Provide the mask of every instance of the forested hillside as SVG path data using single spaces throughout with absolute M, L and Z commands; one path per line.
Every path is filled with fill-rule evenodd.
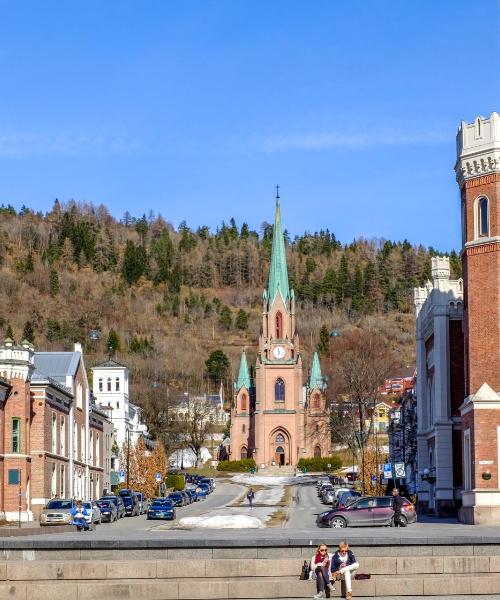
M 162 217 L 151 213 L 138 218 L 126 213 L 120 221 L 111 216 L 105 206 L 56 202 L 47 215 L 23 207 L 18 214 L 11 206 L 1 207 L 0 323 L 4 336 L 11 333 L 18 342 L 24 336 L 32 339 L 37 349 L 69 349 L 76 340 L 83 342 L 89 366 L 105 357 L 109 343 L 116 352 L 116 357 L 131 368 L 133 401 L 144 403 L 160 381 L 182 391 L 204 392 L 213 387 L 206 375 L 205 362 L 210 352 L 220 347 L 229 356 L 234 374 L 240 350 L 246 346 L 252 359 L 260 327 L 261 295 L 266 284 L 273 226 L 265 222 L 257 233 L 231 219 L 214 231 L 203 225 L 192 228 L 183 222 L 177 230 Z M 410 243 L 359 239 L 346 244 L 328 229 L 326 221 L 322 231 L 287 237 L 289 275 L 298 299 L 298 324 L 305 364 L 319 343 L 327 360 L 329 351 L 319 334 L 322 326 L 340 331 L 349 328 L 376 328 L 401 357 L 401 366 L 414 363 L 412 288 L 429 279 L 432 248 L 414 247 Z M 460 276 L 460 262 L 455 252 L 450 254 L 453 276 Z

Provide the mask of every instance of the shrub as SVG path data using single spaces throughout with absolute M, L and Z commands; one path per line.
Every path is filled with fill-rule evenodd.
M 248 472 L 252 469 L 256 469 L 256 463 L 254 459 L 242 459 L 235 461 L 230 461 L 226 460 L 224 461 L 220 461 L 217 466 L 217 471 L 238 472 Z
M 342 467 L 342 463 L 341 459 L 337 456 L 330 456 L 328 457 L 302 458 L 298 461 L 298 468 L 302 470 L 305 468 L 310 472 L 325 471 L 334 471 Z
M 183 475 L 167 475 L 165 482 L 167 488 L 172 488 L 177 491 L 182 491 L 185 487 L 185 479 Z

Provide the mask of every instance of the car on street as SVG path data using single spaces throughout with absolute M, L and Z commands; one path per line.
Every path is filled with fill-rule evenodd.
M 198 487 L 201 491 L 205 493 L 205 496 L 209 495 L 211 492 L 210 486 L 206 483 L 200 483 L 198 486 Z
M 188 490 L 184 490 L 180 493 L 184 496 L 186 505 L 190 505 L 193 501 L 192 497 L 191 496 L 187 491 Z
M 332 503 L 335 498 L 335 492 L 333 488 L 331 489 L 329 488 L 325 488 L 322 494 L 322 502 L 325 504 L 332 504 Z
M 174 520 L 176 517 L 176 509 L 174 503 L 170 499 L 166 498 L 154 498 L 147 512 L 147 520 L 158 519 L 167 519 Z
M 101 522 L 115 522 L 118 518 L 117 509 L 115 504 L 110 500 L 97 500 L 95 504 L 99 507 L 101 514 Z
M 336 496 L 335 500 L 335 504 L 331 504 L 335 508 L 342 508 L 349 505 L 351 503 L 356 499 L 362 496 L 362 494 L 355 490 L 350 489 L 342 491 Z
M 210 492 L 208 493 L 211 493 L 215 488 L 215 483 L 213 479 L 211 478 L 204 477 L 200 479 L 199 484 L 206 484 L 209 486 Z
M 191 501 L 194 502 L 198 500 L 198 497 L 195 489 L 191 488 L 189 488 L 185 490 L 187 494 L 191 497 Z
M 117 511 L 117 518 L 120 519 L 125 517 L 125 507 L 122 498 L 118 495 L 108 495 L 100 497 L 100 500 L 107 500 L 111 501 L 115 504 Z
M 99 506 L 94 502 L 87 501 L 83 501 L 83 507 L 87 510 L 88 514 L 84 517 L 88 524 L 94 525 L 101 524 L 102 520 L 102 517 Z
M 66 525 L 72 522 L 71 510 L 76 506 L 76 501 L 73 499 L 52 499 L 47 503 L 40 516 L 40 526 L 59 525 Z
M 184 496 L 181 492 L 177 491 L 178 492 L 173 492 L 168 495 L 168 499 L 176 506 L 181 507 L 185 506 L 186 502 L 186 500 Z
M 337 487 L 333 489 L 333 493 L 334 497 L 332 501 L 332 506 L 336 507 L 337 500 L 340 494 L 351 491 L 351 488 L 343 487 Z
M 316 524 L 320 527 L 342 528 L 349 527 L 392 526 L 394 521 L 393 498 L 388 496 L 368 497 L 365 496 L 355 500 L 350 504 L 341 508 L 337 508 L 319 514 L 316 520 Z M 404 499 L 402 517 L 408 524 L 416 522 L 416 514 L 413 506 L 408 500 Z
M 143 492 L 134 492 L 134 493 L 137 498 L 139 509 L 139 514 L 141 515 L 147 513 L 150 503 L 148 497 L 147 499 Z
M 131 490 L 126 489 L 122 489 L 119 493 L 124 505 L 125 509 L 125 515 L 133 517 L 133 516 L 137 516 L 140 514 L 139 509 L 139 505 L 137 497 Z

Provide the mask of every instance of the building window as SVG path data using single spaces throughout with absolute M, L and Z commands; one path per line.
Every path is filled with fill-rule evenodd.
M 120 381 L 118 377 L 117 377 L 115 381 L 115 391 L 120 391 Z
M 62 456 L 66 456 L 66 439 L 65 424 L 65 420 L 64 416 L 61 416 L 60 421 L 60 453 Z
M 94 463 L 94 457 L 93 438 L 93 433 L 91 430 L 90 434 L 89 447 L 89 461 L 90 465 L 93 465 Z
M 470 430 L 471 429 L 467 429 L 464 433 L 463 442 L 464 480 L 464 490 L 468 490 L 472 489 L 472 479 L 471 468 L 472 464 L 471 457 Z
M 61 465 L 60 468 L 60 497 L 63 498 L 65 497 L 65 465 Z
M 275 402 L 284 402 L 285 400 L 285 383 L 282 378 L 278 378 L 275 383 Z
M 54 454 L 57 452 L 57 417 L 55 412 L 52 412 L 51 431 L 51 449 Z
M 314 451 L 314 457 L 317 458 L 321 458 L 321 450 L 320 446 L 315 446 Z
M 77 460 L 78 444 L 78 435 L 77 424 L 73 422 L 73 458 Z
M 79 382 L 77 385 L 77 408 L 81 410 L 83 409 L 83 389 L 81 384 Z
M 17 417 L 12 419 L 12 453 L 21 453 L 21 419 Z
M 117 400 L 116 407 L 119 411 L 120 405 L 119 400 L 118 402 Z
M 241 397 L 241 410 L 242 412 L 246 412 L 247 408 L 247 398 L 246 394 L 243 394 Z
M 111 386 L 111 379 L 112 378 L 108 377 L 107 382 L 107 391 L 110 392 L 112 391 Z
M 8 484 L 11 485 L 19 485 L 20 483 L 20 469 L 9 469 L 8 472 Z
M 97 467 L 100 467 L 100 456 L 99 435 L 97 432 L 96 437 L 96 446 L 95 450 L 96 464 Z
M 242 424 L 242 433 L 245 433 L 246 431 L 246 425 L 244 424 Z
M 81 430 L 80 439 L 81 437 L 80 444 L 80 451 L 81 461 L 84 462 L 85 458 L 85 430 L 83 425 L 81 426 Z
M 241 449 L 240 456 L 241 459 L 246 459 L 248 454 L 247 448 L 244 445 Z
M 477 202 L 477 227 L 478 237 L 489 237 L 489 206 L 488 199 L 482 196 Z
M 98 383 L 98 388 L 99 392 L 102 392 L 103 390 L 103 379 L 101 378 L 99 378 Z
M 51 473 L 51 497 L 55 497 L 57 493 L 57 479 L 56 464 L 52 462 Z
M 282 339 L 283 335 L 283 318 L 282 313 L 278 311 L 276 314 L 275 321 L 276 329 L 275 327 L 276 338 L 278 339 Z
M 285 442 L 285 438 L 283 434 L 282 433 L 278 433 L 275 440 L 277 444 L 284 444 Z

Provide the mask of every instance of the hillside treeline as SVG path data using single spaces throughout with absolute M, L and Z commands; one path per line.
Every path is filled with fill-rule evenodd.
M 176 229 L 160 215 L 133 216 L 127 213 L 117 221 L 105 207 L 58 200 L 46 215 L 24 207 L 18 213 L 10 206 L 0 208 L 0 298 L 0 326 L 19 340 L 27 332 L 39 349 L 69 348 L 74 340 L 81 341 L 96 360 L 105 355 L 113 329 L 113 351 L 135 370 L 137 385 L 158 379 L 176 381 L 179 388 L 189 385 L 201 392 L 207 385 L 203 365 L 211 349 L 224 348 L 234 363 L 242 346 L 254 344 L 258 335 L 261 294 L 266 284 L 272 239 L 272 225 L 264 222 L 259 232 L 231 219 L 213 231 L 202 225 L 194 229 L 184 222 Z M 306 353 L 316 347 L 320 326 L 360 326 L 378 316 L 380 324 L 397 316 L 403 336 L 399 342 L 409 346 L 413 312 L 412 289 L 430 278 L 430 258 L 436 250 L 404 242 L 358 239 L 345 245 L 325 225 L 325 229 L 292 237 L 286 233 L 289 276 L 298 300 L 300 332 Z M 454 278 L 460 275 L 460 261 L 453 251 L 450 256 Z

